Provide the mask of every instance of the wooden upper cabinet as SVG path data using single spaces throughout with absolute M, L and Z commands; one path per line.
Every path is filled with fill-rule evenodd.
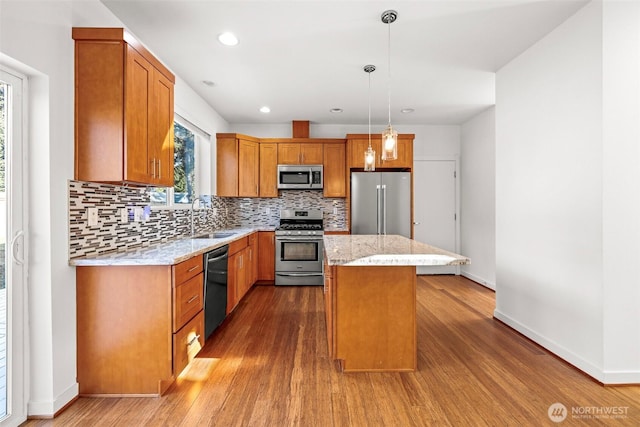
M 275 143 L 259 143 L 259 193 L 260 197 L 278 197 L 277 180 L 278 145 Z
M 323 156 L 324 185 L 323 191 L 324 197 L 346 197 L 346 148 L 344 143 L 330 143 L 324 145 Z
M 75 180 L 165 186 L 173 186 L 173 111 L 174 75 L 141 45 L 121 28 L 74 28 L 72 32 L 75 47 Z
M 155 181 L 159 186 L 174 187 L 174 96 L 173 83 L 155 69 L 153 78 L 155 103 L 156 107 L 151 118 L 152 129 L 156 134 L 154 138 L 153 155 L 157 162 L 156 166 Z
M 238 196 L 243 197 L 258 197 L 259 193 L 259 148 L 257 142 L 240 139 L 238 141 L 239 146 L 238 150 L 239 154 L 239 179 Z
M 323 143 L 278 143 L 278 164 L 322 164 L 323 160 Z
M 259 193 L 259 147 L 258 140 L 254 138 L 237 134 L 217 134 L 217 141 L 216 194 L 221 197 L 257 197 Z
M 413 166 L 413 146 L 414 134 L 400 134 L 398 138 L 398 157 L 396 160 L 386 161 L 381 160 L 381 135 L 372 135 L 371 140 L 372 147 L 375 151 L 376 155 L 376 169 L 395 168 L 411 169 Z M 354 134 L 347 136 L 350 154 L 349 168 L 364 168 L 364 154 L 368 147 L 368 134 Z

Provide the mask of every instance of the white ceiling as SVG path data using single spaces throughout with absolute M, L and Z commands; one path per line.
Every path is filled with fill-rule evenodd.
M 368 78 L 362 66 L 373 63 L 378 69 L 372 74 L 372 123 L 384 124 L 387 120 L 388 28 L 379 18 L 386 9 L 398 10 L 398 20 L 391 25 L 391 100 L 393 124 L 461 124 L 495 102 L 495 71 L 525 50 L 586 4 L 585 0 L 526 1 L 522 0 L 474 1 L 313 1 L 309 0 L 285 1 L 101 0 L 105 5 L 151 50 L 230 123 L 288 123 L 292 120 L 307 120 L 319 124 L 367 124 Z M 217 42 L 217 35 L 225 31 L 233 31 L 241 41 L 236 47 L 227 47 Z M 271 108 L 271 114 L 260 113 L 259 108 L 265 104 Z M 413 114 L 400 114 L 401 108 L 414 108 Z M 330 108 L 343 108 L 342 114 L 329 113 Z M 214 81 L 214 87 L 203 85 L 202 80 Z

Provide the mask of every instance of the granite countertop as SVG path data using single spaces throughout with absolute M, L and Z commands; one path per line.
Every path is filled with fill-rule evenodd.
M 273 231 L 273 227 L 261 227 L 259 228 L 242 228 L 223 230 L 216 230 L 216 232 L 234 232 L 234 235 L 226 238 L 205 238 L 199 239 L 185 238 L 129 251 L 114 252 L 69 259 L 69 265 L 74 266 L 121 266 L 144 265 L 174 265 L 195 256 L 199 255 L 247 236 L 256 231 Z
M 471 263 L 469 259 L 461 255 L 449 252 L 436 247 L 397 235 L 324 235 L 324 241 L 325 259 L 329 265 L 360 266 L 370 265 L 375 266 L 428 266 L 459 265 Z

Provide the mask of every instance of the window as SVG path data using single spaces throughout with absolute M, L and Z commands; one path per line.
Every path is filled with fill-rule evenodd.
M 155 206 L 165 206 L 170 207 L 189 206 L 196 196 L 210 193 L 210 173 L 211 169 L 210 146 L 210 135 L 176 114 L 174 125 L 174 186 L 170 188 L 154 188 L 150 190 L 151 204 Z

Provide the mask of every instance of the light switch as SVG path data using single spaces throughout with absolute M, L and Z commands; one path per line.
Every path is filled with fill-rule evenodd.
M 98 224 L 98 208 L 93 207 L 95 208 L 88 208 L 87 211 L 88 226 L 97 226 Z
M 120 222 L 123 223 L 128 223 L 128 209 L 125 207 L 120 209 Z

